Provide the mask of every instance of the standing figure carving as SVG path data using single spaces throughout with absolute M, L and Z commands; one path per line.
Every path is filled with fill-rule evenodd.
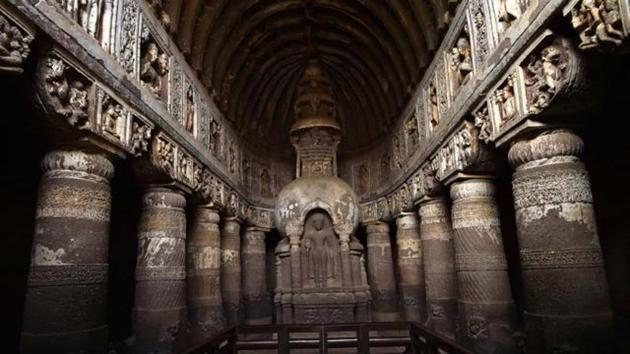
M 328 279 L 333 279 L 337 278 L 336 272 L 338 261 L 338 241 L 332 227 L 332 223 L 329 217 L 325 213 L 317 211 L 311 214 L 306 221 L 303 239 L 303 250 L 306 260 L 306 266 L 305 275 L 315 283 L 315 287 L 320 288 L 326 287 Z

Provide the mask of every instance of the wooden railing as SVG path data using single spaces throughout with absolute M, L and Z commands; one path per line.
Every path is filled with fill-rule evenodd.
M 275 350 L 280 354 L 289 354 L 291 349 L 319 349 L 319 353 L 326 354 L 330 348 L 356 348 L 358 353 L 365 354 L 370 353 L 370 348 L 385 347 L 397 347 L 404 348 L 406 352 L 421 354 L 473 354 L 452 340 L 435 333 L 419 323 L 407 322 L 383 322 L 381 323 L 364 323 L 344 324 L 240 326 L 227 330 L 212 340 L 190 351 L 189 354 L 218 354 L 237 353 L 241 350 Z

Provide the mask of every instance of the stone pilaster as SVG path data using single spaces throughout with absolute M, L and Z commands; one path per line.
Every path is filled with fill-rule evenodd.
M 43 175 L 39 187 L 31 262 L 25 301 L 21 348 L 23 353 L 63 352 L 76 353 L 82 352 L 103 353 L 107 351 L 108 332 L 106 314 L 109 232 L 111 201 L 110 180 L 113 174 L 113 166 L 104 156 L 76 151 L 54 151 L 46 155 L 42 162 Z
M 425 318 L 425 310 L 426 300 L 425 285 L 421 241 L 419 231 L 418 218 L 415 213 L 401 213 L 396 220 L 397 230 L 396 241 L 398 249 L 398 262 L 400 281 L 399 287 L 404 317 L 407 321 L 423 322 Z
M 451 188 L 452 208 L 452 222 L 454 237 L 456 268 L 458 283 L 458 322 L 457 340 L 477 352 L 486 353 L 512 353 L 515 349 L 513 337 L 514 308 L 508 275 L 507 264 L 503 246 L 498 210 L 495 199 L 495 187 L 490 179 L 468 179 L 454 184 Z
M 267 289 L 266 254 L 265 233 L 262 229 L 255 227 L 247 227 L 244 232 L 242 253 L 243 261 L 243 296 L 245 311 L 245 324 L 251 325 L 272 324 L 272 312 L 271 303 Z
M 455 334 L 457 315 L 457 279 L 454 265 L 455 261 L 453 238 L 448 207 L 445 198 L 433 198 L 422 202 L 419 207 L 420 222 L 420 230 L 424 263 L 427 304 L 427 321 L 429 326 L 437 332 L 453 339 Z
M 510 163 L 516 168 L 513 178 L 513 187 L 521 265 L 526 307 L 525 315 L 528 353 L 561 351 L 587 353 L 605 353 L 611 351 L 612 319 L 603 260 L 595 219 L 589 176 L 579 157 L 583 149 L 583 142 L 578 136 L 569 131 L 556 130 L 543 134 L 531 140 L 520 141 L 513 145 L 509 152 Z
M 231 217 L 224 220 L 221 238 L 221 288 L 225 315 L 229 328 L 241 324 L 243 307 L 242 304 L 241 281 L 241 244 L 240 235 L 241 221 L 237 218 Z
M 164 353 L 178 352 L 177 341 L 186 318 L 185 279 L 185 264 L 186 217 L 184 211 L 186 200 L 183 194 L 169 188 L 151 187 L 146 190 L 142 200 L 143 205 L 138 230 L 138 254 L 136 270 L 136 284 L 134 318 L 135 351 L 139 353 L 157 352 Z
M 372 320 L 376 322 L 396 321 L 400 320 L 400 313 L 398 307 L 398 299 L 391 247 L 391 243 L 388 224 L 384 222 L 378 222 L 366 225 L 367 237 L 368 267 L 369 282 L 372 296 Z
M 220 278 L 221 252 L 219 223 L 220 218 L 217 210 L 207 206 L 199 206 L 195 209 L 187 240 L 187 292 L 189 320 L 192 326 L 193 344 L 199 344 L 208 340 L 226 328 L 226 322 L 224 317 Z

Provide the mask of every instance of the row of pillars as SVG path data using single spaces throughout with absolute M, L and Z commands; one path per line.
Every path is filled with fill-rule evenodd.
M 559 352 L 602 353 L 611 352 L 613 321 L 602 255 L 595 220 L 592 195 L 588 174 L 579 159 L 583 146 L 582 140 L 570 131 L 561 130 L 548 132 L 530 140 L 518 142 L 511 147 L 508 157 L 515 170 L 513 177 L 513 191 L 521 274 L 524 292 L 524 338 L 520 333 L 511 290 L 493 179 L 472 176 L 458 180 L 450 186 L 450 202 L 444 197 L 428 198 L 420 202 L 418 213 L 404 213 L 397 217 L 396 243 L 398 252 L 399 293 L 402 313 L 405 319 L 424 322 L 439 333 L 452 337 L 478 353 L 514 353 L 526 340 L 527 353 L 555 353 Z M 382 221 L 367 225 L 368 241 L 368 266 L 373 299 L 373 319 L 379 321 L 397 320 L 398 306 L 388 224 Z
M 241 221 L 236 218 L 224 218 L 221 230 L 219 213 L 214 207 L 201 205 L 192 208 L 191 224 L 187 231 L 186 196 L 173 187 L 150 187 L 144 192 L 138 230 L 138 250 L 135 277 L 135 300 L 132 318 L 135 351 L 140 353 L 157 352 L 164 353 L 175 352 L 208 340 L 220 331 L 245 321 L 258 324 L 271 322 L 271 305 L 267 291 L 265 264 L 265 231 L 254 227 L 245 227 L 241 252 Z M 113 164 L 103 155 L 74 151 L 54 151 L 45 156 L 42 163 L 43 174 L 39 185 L 31 263 L 27 286 L 21 343 L 23 353 L 61 352 L 68 353 L 106 353 L 108 341 L 107 310 L 108 256 L 111 197 L 110 181 L 114 172 Z

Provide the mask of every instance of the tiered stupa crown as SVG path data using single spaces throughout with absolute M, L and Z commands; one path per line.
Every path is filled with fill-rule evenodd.
M 292 144 L 296 150 L 297 155 L 296 168 L 296 177 L 327 176 L 337 176 L 337 162 L 336 155 L 341 135 L 341 128 L 337 120 L 337 108 L 332 86 L 328 78 L 316 61 L 311 60 L 305 70 L 302 78 L 298 84 L 298 89 L 294 107 L 296 120 L 290 131 Z

